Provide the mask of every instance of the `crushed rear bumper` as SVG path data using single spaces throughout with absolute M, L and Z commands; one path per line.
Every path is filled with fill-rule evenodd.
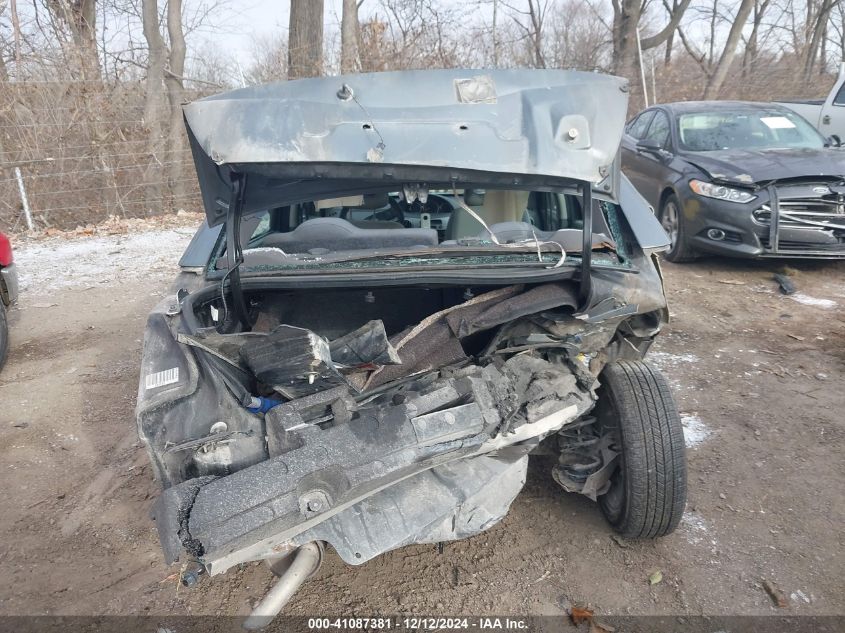
M 198 477 L 165 490 L 152 509 L 168 563 L 185 557 L 199 560 L 213 576 L 235 565 L 288 552 L 297 545 L 316 540 L 328 542 L 347 563 L 360 564 L 381 553 L 412 543 L 429 543 L 468 537 L 492 526 L 501 519 L 524 484 L 528 452 L 544 438 L 581 416 L 593 406 L 595 396 L 590 385 L 582 384 L 567 366 L 527 356 L 515 356 L 499 367 L 472 365 L 447 372 L 417 391 L 386 392 L 352 422 L 326 428 L 302 424 L 303 406 L 325 406 L 324 399 L 335 397 L 326 391 L 282 405 L 269 411 L 268 442 L 274 457 L 229 475 Z M 507 416 L 525 404 L 529 407 L 527 419 L 511 427 Z

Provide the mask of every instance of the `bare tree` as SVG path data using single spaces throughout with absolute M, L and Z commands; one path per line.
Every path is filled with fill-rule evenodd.
M 170 46 L 169 61 L 168 66 L 165 70 L 164 82 L 166 87 L 170 109 L 170 115 L 168 149 L 169 156 L 175 156 L 183 146 L 183 125 L 182 104 L 184 100 L 184 73 L 186 53 L 186 45 L 182 21 L 182 0 L 168 0 L 167 9 L 167 29 Z M 172 161 L 169 175 L 171 194 L 179 200 L 184 194 L 184 180 L 182 176 L 182 162 Z
M 247 84 L 254 85 L 280 81 L 287 78 L 288 41 L 280 34 L 274 33 L 270 35 L 259 35 L 253 43 L 252 58 L 251 63 L 244 72 L 244 79 Z
M 720 91 L 736 54 L 736 50 L 741 38 L 742 32 L 755 4 L 755 0 L 742 0 L 735 16 L 719 60 L 707 83 L 703 96 L 705 100 L 716 98 Z
M 17 9 L 17 0 L 10 0 L 10 11 L 14 45 L 14 56 L 16 67 L 19 67 L 21 62 L 21 36 L 20 21 Z
M 587 0 L 564 0 L 561 4 L 556 4 L 550 17 L 545 38 L 547 51 L 546 56 L 550 66 L 556 68 L 575 68 L 585 70 L 605 70 L 611 65 L 612 57 L 605 25 L 593 15 Z
M 531 53 L 530 65 L 536 68 L 546 68 L 546 62 L 544 50 L 544 26 L 549 7 L 549 0 L 527 0 L 527 7 L 523 9 L 501 2 L 511 10 L 514 22 L 523 35 L 523 40 L 528 46 Z
M 165 97 L 163 86 L 163 81 L 167 56 L 166 45 L 159 28 L 158 0 L 142 0 L 142 25 L 148 51 L 145 91 L 146 95 L 145 101 L 144 120 L 149 131 L 150 151 L 154 154 L 159 148 L 159 142 L 162 137 L 161 122 L 160 116 L 164 107 Z
M 838 61 L 845 61 L 845 4 L 838 2 L 836 6 L 836 18 L 831 20 L 832 35 L 831 39 L 832 43 L 838 50 Z
M 178 155 L 184 145 L 182 112 L 181 108 L 184 97 L 184 74 L 186 47 L 182 22 L 182 0 L 169 0 L 167 5 L 166 22 L 169 46 L 161 32 L 158 0 L 142 0 L 143 29 L 148 49 L 148 55 L 144 119 L 149 131 L 148 148 L 153 161 L 147 171 L 148 175 L 155 170 L 155 164 L 168 164 L 167 176 L 172 197 L 180 198 L 184 192 L 181 162 L 166 159 Z M 161 191 L 157 183 L 148 188 L 147 195 L 153 199 L 161 199 Z
M 806 84 L 810 81 L 816 64 L 820 57 L 824 64 L 824 56 L 820 55 L 826 36 L 828 23 L 832 10 L 839 0 L 807 0 L 807 16 L 804 24 L 805 36 L 804 48 L 802 56 L 803 77 Z
M 291 0 L 289 28 L 288 75 L 289 79 L 318 76 L 323 73 L 323 0 Z
M 343 0 L 341 30 L 341 73 L 344 74 L 354 73 L 358 67 L 358 45 L 359 39 L 358 0 Z
M 97 48 L 97 34 L 96 19 L 97 11 L 96 0 L 47 0 L 47 7 L 56 29 L 57 33 L 60 37 L 66 32 L 70 34 L 70 41 L 66 43 L 69 50 L 68 58 L 72 61 L 71 71 L 76 73 L 79 78 L 86 80 L 98 79 L 100 75 L 99 58 Z
M 753 75 L 756 69 L 760 38 L 760 33 L 764 17 L 772 0 L 755 0 L 751 17 L 752 23 L 752 28 L 747 39 L 743 56 L 743 62 L 742 67 L 743 75 L 746 79 Z
M 359 49 L 362 70 L 370 72 L 375 71 L 420 68 L 445 68 L 470 65 L 468 49 L 478 46 L 472 39 L 474 32 L 455 29 L 453 25 L 465 22 L 465 10 L 455 6 L 449 6 L 436 0 L 381 0 L 380 5 L 385 15 L 377 14 L 361 22 L 361 45 Z M 464 42 L 471 44 L 463 49 Z
M 637 60 L 637 43 L 638 31 L 646 6 L 646 0 L 612 0 L 613 14 L 612 32 L 614 71 L 618 74 L 629 76 L 636 72 L 634 67 Z M 641 48 L 645 50 L 662 45 L 676 30 L 691 0 L 680 0 L 677 5 L 673 4 L 667 24 L 655 34 L 641 39 Z

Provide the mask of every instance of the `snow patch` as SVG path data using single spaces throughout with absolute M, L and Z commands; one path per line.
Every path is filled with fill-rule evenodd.
M 655 366 L 662 370 L 675 367 L 681 364 L 691 363 L 695 363 L 699 361 L 698 357 L 692 354 L 674 354 L 667 352 L 652 352 L 647 355 L 647 360 L 652 362 Z
M 795 293 L 789 296 L 789 298 L 804 305 L 819 307 L 827 309 L 831 309 L 837 306 L 837 302 L 827 299 L 821 299 L 813 297 L 800 293 Z
M 791 593 L 790 597 L 794 603 L 800 600 L 807 604 L 811 604 L 812 600 L 804 592 L 800 590 L 796 590 L 795 592 Z
M 67 287 L 81 287 L 105 284 L 117 284 L 142 279 L 172 279 L 178 272 L 178 261 L 195 231 L 191 228 L 149 231 L 126 235 L 102 236 L 72 239 L 54 238 L 21 245 L 14 253 L 19 273 L 23 304 L 26 308 L 26 296 L 46 294 Z
M 696 364 L 700 359 L 692 354 L 675 354 L 667 352 L 662 352 L 652 351 L 647 355 L 646 360 L 652 364 L 663 373 L 673 391 L 681 391 L 685 388 L 678 379 L 678 372 L 674 370 L 683 365 Z
M 685 443 L 687 448 L 695 448 L 705 441 L 712 433 L 697 414 L 687 414 L 681 416 L 681 421 L 683 426 Z
M 709 528 L 706 522 L 701 516 L 693 512 L 685 512 L 682 517 L 680 522 L 680 526 L 690 544 L 696 545 L 702 542 L 706 537 L 709 532 Z

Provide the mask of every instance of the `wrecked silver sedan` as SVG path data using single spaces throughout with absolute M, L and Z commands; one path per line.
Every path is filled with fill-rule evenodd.
M 562 71 L 457 71 L 447 70 L 325 78 L 243 89 L 187 104 L 185 119 L 208 220 L 186 252 L 173 294 L 153 311 L 147 324 L 137 409 L 138 429 L 164 490 L 152 509 L 166 560 L 183 562 L 183 582 L 190 584 L 248 561 L 266 560 L 281 577 L 246 624 L 259 627 L 281 609 L 330 546 L 352 566 L 406 544 L 444 542 L 475 535 L 500 521 L 525 482 L 528 458 L 539 452 L 558 456 L 551 474 L 563 489 L 595 499 L 612 526 L 627 538 L 656 538 L 674 530 L 685 507 L 686 479 L 683 433 L 665 378 L 642 360 L 668 316 L 656 255 L 669 243 L 648 206 L 620 173 L 618 155 L 627 104 L 627 86 L 622 78 Z

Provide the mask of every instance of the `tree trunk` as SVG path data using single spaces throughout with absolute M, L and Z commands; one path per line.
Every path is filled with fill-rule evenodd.
M 671 65 L 672 59 L 672 55 L 674 44 L 674 30 L 673 33 L 667 38 L 665 51 L 664 54 L 664 65 L 668 67 Z
M 289 30 L 288 78 L 293 79 L 318 76 L 322 74 L 323 15 L 323 0 L 291 0 Z
M 358 51 L 359 29 L 357 0 L 343 0 L 341 30 L 341 74 L 348 74 L 356 72 L 358 68 Z
M 806 26 L 809 41 L 805 42 L 805 48 L 803 64 L 803 75 L 805 84 L 809 84 L 812 79 L 814 66 L 819 57 L 819 53 L 822 43 L 825 38 L 829 16 L 831 10 L 835 4 L 837 0 L 823 0 L 818 7 L 818 12 L 811 12 L 811 3 L 808 3 L 808 18 Z
M 703 96 L 705 100 L 716 99 L 733 62 L 743 29 L 755 4 L 755 0 L 742 0 L 728 35 L 726 43 L 715 69 L 708 81 Z
M 498 26 L 497 22 L 498 12 L 498 0 L 493 0 L 492 17 L 492 42 L 493 68 L 499 68 L 499 50 L 500 46 L 498 36 Z
M 543 49 L 543 20 L 542 9 L 538 1 L 536 5 L 534 0 L 528 0 L 528 6 L 529 16 L 531 23 L 532 34 L 531 39 L 535 68 L 546 68 L 546 62 Z
M 755 0 L 753 10 L 752 25 L 752 29 L 748 36 L 742 58 L 741 72 L 743 80 L 743 86 L 746 86 L 749 81 L 753 80 L 753 69 L 758 52 L 758 36 L 762 13 L 765 8 L 765 2 L 761 5 L 758 0 Z
M 186 44 L 183 30 L 181 9 L 183 0 L 168 0 L 167 13 L 167 27 L 170 44 L 169 67 L 164 75 L 170 109 L 170 118 L 168 148 L 168 158 L 170 162 L 168 173 L 171 193 L 174 199 L 174 209 L 184 202 L 185 189 L 182 166 L 183 132 L 184 127 L 182 109 L 184 97 L 184 87 L 183 80 L 186 52 Z
M 162 122 L 165 116 L 165 91 L 163 83 L 167 53 L 165 44 L 159 29 L 158 0 L 142 0 L 142 14 L 143 32 L 148 48 L 148 61 L 145 85 L 145 100 L 144 119 L 148 132 L 148 140 L 149 166 L 145 169 L 144 182 L 151 183 L 145 187 L 144 193 L 148 213 L 159 207 L 162 197 L 162 189 L 159 182 L 164 176 L 160 164 L 167 160 L 164 151 L 164 136 Z
M 635 72 L 634 68 L 637 57 L 637 46 L 636 42 L 637 30 L 641 15 L 641 6 L 638 0 L 613 0 L 613 8 L 614 14 L 612 30 L 614 74 L 630 77 Z
M 630 77 L 636 76 L 637 46 L 637 30 L 642 17 L 643 5 L 640 0 L 613 0 L 613 18 L 612 33 L 614 68 L 614 74 Z M 676 30 L 691 0 L 680 0 L 672 11 L 668 23 L 655 35 L 647 37 L 641 39 L 641 48 L 645 50 L 662 45 Z
M 48 0 L 47 5 L 48 9 L 56 23 L 61 25 L 71 36 L 73 47 L 72 56 L 75 68 L 71 70 L 82 80 L 95 80 L 100 78 L 100 69 L 96 38 L 96 0 Z
M 20 76 L 21 52 L 21 48 L 20 44 L 21 40 L 21 35 L 20 22 L 17 7 L 17 0 L 11 0 L 10 5 L 11 21 L 13 33 L 15 68 L 16 76 Z
M 673 27 L 666 40 L 666 46 L 664 54 L 664 63 L 667 67 L 671 64 L 674 45 L 675 32 L 683 12 L 678 10 L 680 7 L 679 0 L 672 0 L 671 7 L 666 0 L 664 0 L 663 4 L 669 14 L 670 24 L 674 22 Z M 677 15 L 678 17 L 676 23 L 672 18 Z

